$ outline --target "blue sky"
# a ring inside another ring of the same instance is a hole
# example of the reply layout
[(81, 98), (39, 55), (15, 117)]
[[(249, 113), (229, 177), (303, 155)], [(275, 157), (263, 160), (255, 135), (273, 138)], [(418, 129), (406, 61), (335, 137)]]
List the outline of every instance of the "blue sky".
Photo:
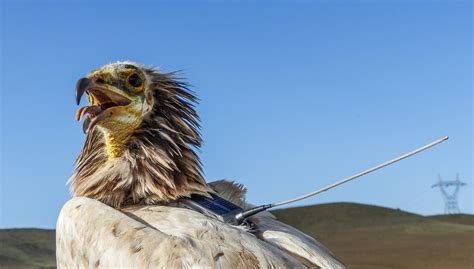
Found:
[(398, 208), (422, 214), (443, 213), (443, 203), (439, 191), (430, 188), (439, 173), (447, 179), (454, 179), (456, 172), (470, 185), (461, 190), (459, 202), (462, 211), (473, 213), (472, 148), (472, 7), (470, 2), (438, 1), (376, 1), (262, 2), (147, 2), (41, 2), (4, 1), (2, 5), (1, 110), (1, 227), (54, 227), (60, 208), (70, 197), (66, 183), (84, 139), (80, 124), (74, 121), (75, 105), (73, 95), (75, 82), (92, 69), (116, 60), (132, 60), (147, 65), (159, 66), (164, 71), (183, 69), (183, 73), (202, 100), (198, 110), (202, 118), (204, 145), (201, 152), (207, 181), (226, 178), (243, 183), (248, 189), (248, 201), (258, 204), (291, 198), (345, 177), (446, 135), (452, 137), (448, 142), (405, 161), (318, 196), (293, 205), (348, 201)]

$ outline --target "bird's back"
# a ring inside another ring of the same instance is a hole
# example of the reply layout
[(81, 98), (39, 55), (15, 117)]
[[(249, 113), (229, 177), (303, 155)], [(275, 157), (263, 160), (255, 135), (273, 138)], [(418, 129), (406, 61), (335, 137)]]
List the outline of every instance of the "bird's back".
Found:
[[(114, 268), (249, 268), (345, 268), (342, 264), (324, 247), (312, 238), (289, 226), (278, 222), (271, 214), (265, 213), (254, 216), (251, 221), (254, 225), (251, 230), (244, 226), (233, 226), (208, 217), (189, 209), (166, 206), (137, 206), (126, 208), (120, 211), (92, 199), (80, 197), (72, 199), (64, 206), (57, 223), (57, 249), (58, 267), (67, 268), (72, 266)], [(242, 189), (228, 182), (221, 181), (211, 184), (223, 197), (244, 206)]]

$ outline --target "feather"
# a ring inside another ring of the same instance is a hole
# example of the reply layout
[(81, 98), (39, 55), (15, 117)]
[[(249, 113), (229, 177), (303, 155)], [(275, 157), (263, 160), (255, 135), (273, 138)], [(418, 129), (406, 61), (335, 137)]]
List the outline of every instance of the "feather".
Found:
[[(175, 77), (175, 73), (163, 74), (157, 70), (141, 67), (150, 82), (145, 94), (152, 107), (146, 114), (141, 124), (127, 141), (126, 149), (119, 158), (108, 160), (106, 153), (103, 134), (95, 128), (88, 132), (84, 146), (76, 162), (75, 170), (69, 181), (71, 191), (74, 196), (83, 196), (93, 198), (116, 208), (138, 203), (147, 204), (153, 204), (161, 202), (168, 202), (195, 193), (206, 195), (211, 190), (204, 180), (200, 161), (193, 148), (199, 148), (202, 140), (199, 131), (199, 118), (194, 108), (197, 99), (184, 82), (180, 81)], [(103, 68), (111, 68), (121, 63), (117, 63)]]
[[(252, 219), (256, 226), (256, 233), (253, 234), (239, 226), (233, 226), (208, 217), (188, 209), (159, 205), (143, 205), (127, 207), (118, 210), (93, 199), (82, 197), (76, 197), (67, 202), (61, 211), (56, 227), (57, 261), (58, 268), (84, 267), (111, 268), (345, 268), (325, 247), (312, 238), (274, 219), (272, 215), (267, 213), (259, 214)], [(224, 181), (212, 183), (215, 189), (225, 190), (221, 195), (242, 192), (242, 186)]]
[(201, 163), (195, 151), (201, 146), (202, 141), (199, 129), (199, 118), (194, 108), (198, 100), (187, 84), (177, 79), (175, 73), (163, 74), (154, 69), (142, 67), (129, 62), (106, 65), (103, 69), (110, 70), (122, 65), (136, 67), (144, 72), (148, 85), (142, 97), (148, 102), (141, 123), (126, 140), (124, 149), (120, 156), (111, 159), (107, 157), (103, 133), (94, 127), (88, 132), (84, 146), (76, 161), (74, 172), (69, 181), (74, 197), (63, 206), (58, 219), (56, 230), (57, 260), (58, 268), (345, 268), (331, 252), (314, 239), (291, 227), (280, 222), (268, 212), (262, 212), (250, 218), (251, 227), (230, 225), (191, 210), (172, 206), (175, 200), (195, 194), (206, 195), (217, 193), (222, 197), (244, 208), (252, 207), (245, 200), (246, 189), (242, 185), (223, 180), (207, 184), (203, 178)]

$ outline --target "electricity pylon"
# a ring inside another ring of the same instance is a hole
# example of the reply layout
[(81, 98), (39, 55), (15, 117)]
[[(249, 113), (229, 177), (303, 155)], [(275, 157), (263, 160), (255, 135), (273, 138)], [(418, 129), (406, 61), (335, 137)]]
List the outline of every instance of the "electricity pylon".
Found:
[[(460, 213), (460, 210), (458, 204), (458, 195), (461, 187), (467, 185), (466, 183), (460, 181), (459, 174), (456, 174), (456, 180), (444, 181), (442, 179), (440, 175), (438, 173), (438, 176), (439, 182), (433, 185), (432, 184), (432, 188), (439, 187), (440, 191), (441, 191), (445, 204), (445, 214), (456, 214)], [(451, 186), (454, 187), (454, 191), (450, 194), (447, 190), (447, 188)]]

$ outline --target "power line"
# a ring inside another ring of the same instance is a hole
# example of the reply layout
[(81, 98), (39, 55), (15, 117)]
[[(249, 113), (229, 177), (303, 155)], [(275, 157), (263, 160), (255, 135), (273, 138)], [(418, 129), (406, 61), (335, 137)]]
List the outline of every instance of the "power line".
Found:
[[(458, 204), (458, 197), (460, 188), (467, 185), (466, 183), (460, 181), (459, 172), (456, 176), (456, 180), (444, 181), (439, 174), (438, 176), (439, 182), (431, 186), (433, 188), (438, 187), (442, 193), (443, 199), (445, 203), (445, 214), (459, 214), (460, 210)], [(453, 193), (450, 193), (446, 190), (450, 187), (454, 187)]]

